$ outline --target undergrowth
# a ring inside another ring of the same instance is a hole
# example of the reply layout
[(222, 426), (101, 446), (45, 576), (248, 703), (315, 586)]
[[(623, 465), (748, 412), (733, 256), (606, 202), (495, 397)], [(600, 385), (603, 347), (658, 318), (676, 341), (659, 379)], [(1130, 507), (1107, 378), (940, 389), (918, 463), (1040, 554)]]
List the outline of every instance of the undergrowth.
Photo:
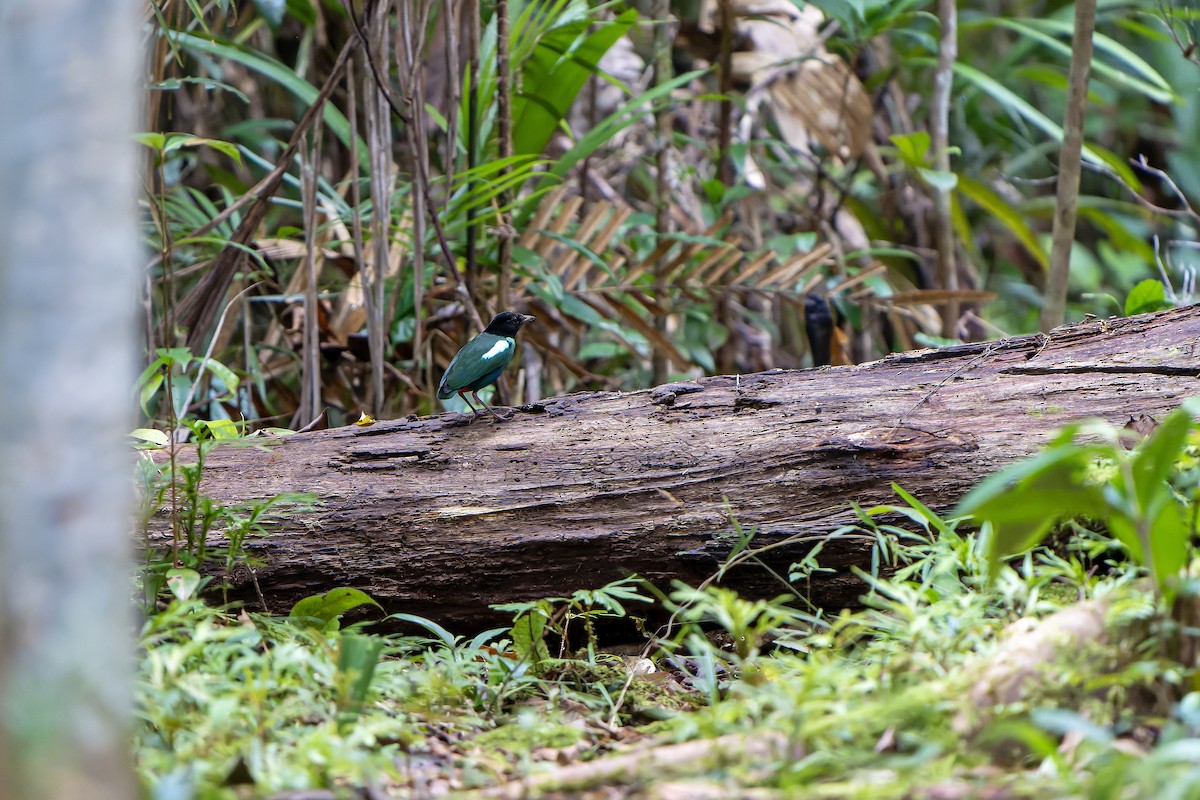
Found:
[[(373, 622), (342, 626), (339, 617), (352, 607), (373, 608), (363, 594), (343, 589), (298, 605), (287, 619), (210, 606), (181, 586), (144, 623), (138, 689), (137, 767), (150, 797), (266, 797), (319, 788), (332, 797), (549, 796), (662, 797), (932, 797), (1183, 798), (1200, 796), (1200, 689), (1194, 660), (1194, 549), (1165, 594), (1161, 575), (1103, 527), (1104, 519), (1074, 519), (1063, 536), (1011, 558), (984, 514), (972, 520), (937, 515), (898, 488), (899, 504), (858, 510), (858, 524), (833, 535), (869, 536), (877, 543), (873, 569), (862, 572), (863, 607), (831, 614), (798, 606), (792, 593), (772, 600), (744, 598), (718, 583), (660, 591), (632, 578), (597, 590), (508, 607), (514, 624), (466, 639), (412, 614), (380, 619), (408, 633), (378, 633)], [(1179, 439), (1171, 475), (1155, 474), (1195, 531), (1195, 446), (1184, 447), (1181, 426), (1171, 421), (1162, 428)], [(1154, 437), (1128, 452), (1114, 433), (1114, 449), (1098, 454), (1088, 442), (1087, 474), (1072, 478), (1094, 486), (1114, 470), (1132, 480), (1147, 452), (1165, 452)], [(672, 620), (630, 649), (606, 649), (593, 624), (602, 618), (640, 616), (656, 607)], [(1090, 635), (1065, 626), (1046, 650), (1036, 636), (1069, 615), (1098, 621)], [(1028, 465), (1010, 484), (1009, 503), (1031, 503)], [(797, 585), (820, 564), (811, 560), (792, 572)], [(1130, 497), (1154, 495), (1129, 483), (1120, 488)], [(1143, 518), (1124, 505), (1135, 531)], [(618, 772), (605, 766), (631, 752)]]

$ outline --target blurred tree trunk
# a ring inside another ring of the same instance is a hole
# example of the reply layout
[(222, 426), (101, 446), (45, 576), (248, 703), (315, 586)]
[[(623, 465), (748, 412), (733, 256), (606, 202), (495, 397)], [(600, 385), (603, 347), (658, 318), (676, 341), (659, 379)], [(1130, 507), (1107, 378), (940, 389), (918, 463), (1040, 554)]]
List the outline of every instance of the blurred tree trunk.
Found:
[(128, 759), (132, 657), (128, 538), (129, 462), (122, 439), (129, 427), (134, 345), (134, 278), (139, 260), (135, 212), (137, 163), (133, 134), (137, 112), (138, 12), (142, 5), (131, 0), (0, 0), (0, 579), (0, 796), (6, 800), (114, 800), (136, 796)]
[[(821, 540), (820, 571), (801, 584), (813, 603), (831, 608), (855, 603), (864, 588), (849, 567), (870, 568), (873, 537), (833, 533), (857, 521), (850, 505), (897, 504), (893, 481), (937, 510), (946, 511), (981, 478), (1034, 452), (1064, 423), (1092, 415), (1120, 424), (1142, 414), (1158, 418), (1200, 389), (1200, 306), (1153, 315), (1091, 322), (1041, 335), (900, 354), (860, 366), (714, 377), (632, 393), (582, 393), (525, 406), (506, 424), (472, 423), (454, 413), (297, 435), (257, 447), (218, 447), (208, 455), (202, 492), (224, 504), (244, 502), (290, 491), (312, 491), (324, 505), (281, 523), (250, 545), (265, 561), (256, 582), (271, 611), (285, 612), (297, 599), (338, 586), (361, 587), (391, 611), (409, 611), (463, 627), (490, 623), (487, 605), (564, 594), (636, 573), (669, 590), (672, 579), (697, 583), (713, 575), (739, 543), (736, 527), (755, 532), (754, 547), (770, 545), (757, 564), (727, 572), (722, 581), (748, 594), (773, 596), (787, 590), (777, 579)], [(257, 587), (249, 574), (235, 575), (233, 596), (259, 608)], [(154, 522), (159, 532), (167, 530), (165, 515)]]

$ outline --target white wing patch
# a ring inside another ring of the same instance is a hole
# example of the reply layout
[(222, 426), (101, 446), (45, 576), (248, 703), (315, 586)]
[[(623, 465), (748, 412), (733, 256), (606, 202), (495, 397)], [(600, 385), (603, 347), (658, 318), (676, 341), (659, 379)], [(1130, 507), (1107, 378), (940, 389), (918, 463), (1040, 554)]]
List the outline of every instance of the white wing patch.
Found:
[(508, 339), (503, 339), (496, 343), (485, 353), (481, 357), (489, 360), (506, 352), (510, 346)]

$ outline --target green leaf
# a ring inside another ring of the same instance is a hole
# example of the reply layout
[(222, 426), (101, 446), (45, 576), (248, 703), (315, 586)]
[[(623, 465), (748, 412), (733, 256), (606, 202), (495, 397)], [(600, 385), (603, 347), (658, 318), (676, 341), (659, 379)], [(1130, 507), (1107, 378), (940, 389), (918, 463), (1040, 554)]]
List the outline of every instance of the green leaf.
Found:
[(1045, 269), (1048, 263), (1048, 256), (1039, 239), (1019, 212), (999, 195), (976, 179), (963, 175), (959, 175), (958, 188), (961, 193), (972, 200), (1010, 231), (1026, 249)]
[[(984, 72), (961, 61), (954, 64), (955, 73), (990, 96), (1003, 107), (1022, 117), (1056, 141), (1062, 142), (1063, 132), (1061, 127), (1027, 101)], [(1107, 162), (1085, 143), (1082, 150), (1082, 157), (1091, 163), (1101, 166), (1106, 166)], [(932, 59), (913, 59), (917, 62), (933, 65)]]
[(928, 163), (927, 156), (931, 141), (930, 133), (923, 131), (917, 131), (910, 134), (895, 134), (888, 137), (893, 144), (902, 162), (914, 169), (925, 167)]
[(265, 19), (272, 30), (276, 29), (282, 22), (287, 6), (286, 0), (254, 0), (255, 7), (261, 16)]
[(1189, 403), (1171, 412), (1153, 434), (1141, 442), (1133, 452), (1131, 469), (1136, 486), (1139, 508), (1148, 509), (1153, 505), (1153, 495), (1161, 491), (1170, 491), (1167, 480), (1186, 443), (1188, 435), (1193, 427), (1193, 403)]
[(552, 30), (540, 38), (532, 54), (522, 67), (522, 89), (513, 99), (513, 151), (517, 154), (538, 154), (542, 152), (554, 131), (566, 116), (588, 77), (597, 72), (600, 58), (636, 23), (638, 12), (631, 8), (623, 12), (613, 21), (600, 24), (589, 35), (588, 30), (594, 23), (588, 19), (577, 20)]
[(230, 398), (235, 394), (240, 382), (238, 376), (228, 367), (222, 363), (213, 359), (205, 359), (201, 368), (208, 371), (221, 381), (225, 388), (225, 398)]
[(555, 163), (549, 174), (559, 181), (563, 180), (576, 164), (589, 156), (600, 146), (609, 141), (624, 128), (641, 119), (642, 115), (670, 101), (671, 92), (705, 74), (708, 70), (695, 70), (677, 76), (635, 96), (592, 129), (561, 157)]
[[(1080, 482), (1083, 471), (1102, 447), (1098, 445), (1078, 445), (1068, 440), (1052, 446), (1032, 457), (985, 479), (960, 502), (955, 515), (971, 515), (981, 523), (989, 522), (993, 529), (988, 556), (992, 572), (998, 568), (1001, 560), (1038, 544), (1056, 523), (1075, 516), (1099, 516), (1106, 507), (1101, 489)], [(1068, 425), (1067, 432), (1073, 433), (1074, 429)]]
[(164, 155), (168, 154), (185, 147), (199, 147), (206, 146), (221, 152), (241, 164), (241, 154), (237, 146), (231, 142), (215, 139), (200, 137), (188, 134), (169, 134), (166, 139), (165, 145), (161, 148)]
[(944, 519), (934, 512), (895, 482), (891, 483), (891, 488), (897, 494), (935, 530), (942, 534), (950, 534), (950, 529)]
[(151, 372), (147, 375), (140, 383), (139, 396), (139, 405), (142, 410), (148, 414), (152, 413), (149, 408), (150, 401), (155, 396), (165, 380), (165, 376), (161, 369), (161, 365), (157, 362), (151, 366), (156, 370)]
[(240, 439), (242, 434), (236, 423), (229, 419), (204, 420), (202, 423), (211, 435), (213, 439), (227, 441)]
[[(1109, 37), (1097, 32), (1093, 37), (1093, 44), (1097, 55), (1106, 55), (1120, 62), (1118, 68), (1110, 65), (1100, 58), (1093, 58), (1091, 66), (1094, 75), (1105, 79), (1113, 84), (1142, 94), (1158, 103), (1171, 104), (1179, 100), (1167, 81), (1146, 62), (1130, 50)], [(1047, 19), (1018, 20), (1010, 17), (997, 17), (989, 18), (988, 22), (1006, 27), (1039, 42), (1069, 61), (1071, 53), (1069, 41), (1073, 32), (1073, 23), (1064, 21)], [(1045, 31), (1058, 34), (1059, 39)]]
[(196, 570), (184, 568), (174, 568), (167, 571), (166, 576), (166, 583), (173, 595), (180, 601), (185, 601), (194, 597), (201, 583), (201, 576)]
[[(286, 0), (286, 9), (291, 16), (306, 27), (314, 27), (317, 23), (316, 0)], [(341, 12), (340, 16), (344, 19), (345, 15), (344, 8), (339, 4), (326, 3), (325, 13), (329, 12), (329, 6), (334, 5), (335, 10)]]
[(177, 347), (175, 348), (158, 348), (155, 352), (162, 363), (168, 366), (177, 366), (185, 370), (194, 358), (189, 348), (183, 347)]
[(514, 622), (510, 633), (516, 653), (523, 659), (527, 659), (535, 673), (539, 665), (551, 657), (544, 638), (545, 626), (545, 614), (539, 609), (521, 615)]
[(162, 151), (166, 140), (166, 134), (157, 132), (143, 132), (135, 134), (135, 140), (155, 151)]
[(426, 618), (406, 613), (397, 613), (388, 615), (387, 619), (395, 619), (419, 625), (432, 633), (449, 649), (454, 649), (457, 643), (457, 638), (442, 626)]
[(948, 192), (956, 188), (958, 177), (954, 172), (936, 170), (925, 168), (918, 168), (917, 172), (926, 183), (933, 188)]
[(1173, 306), (1166, 298), (1164, 285), (1160, 281), (1152, 279), (1148, 279), (1140, 282), (1131, 289), (1126, 299), (1124, 310), (1126, 316), (1159, 311)]
[(164, 432), (156, 429), (142, 428), (134, 429), (129, 435), (141, 441), (157, 445), (164, 448), (170, 441), (168, 435)]
[(304, 598), (295, 604), (289, 614), (290, 618), (303, 621), (308, 620), (317, 620), (322, 628), (348, 611), (366, 605), (372, 605), (381, 608), (370, 596), (360, 590), (348, 587), (339, 587), (320, 594)]
[[(245, 46), (225, 40), (203, 37), (179, 31), (167, 31), (168, 38), (178, 46), (220, 58), (225, 58), (240, 64), (280, 85), (304, 103), (311, 105), (320, 93), (318, 89), (299, 76), (285, 65)], [(350, 126), (348, 120), (334, 104), (326, 102), (323, 112), (325, 122), (343, 144), (350, 146)], [(360, 137), (359, 148), (362, 162), (365, 166), (369, 150)]]
[(210, 90), (220, 90), (234, 95), (244, 103), (249, 104), (250, 100), (246, 94), (230, 84), (204, 76), (191, 76), (170, 78), (151, 84), (148, 88), (157, 91), (173, 91), (181, 88), (185, 85), (198, 85)]
[(337, 720), (340, 730), (352, 724), (360, 714), (368, 694), (378, 662), (385, 646), (385, 641), (379, 637), (362, 635), (343, 635), (339, 642), (337, 670), (339, 691)]
[(1169, 601), (1173, 595), (1173, 587), (1188, 560), (1190, 537), (1187, 512), (1165, 486), (1161, 495), (1162, 501), (1151, 521), (1149, 538), (1154, 576), (1160, 591)]

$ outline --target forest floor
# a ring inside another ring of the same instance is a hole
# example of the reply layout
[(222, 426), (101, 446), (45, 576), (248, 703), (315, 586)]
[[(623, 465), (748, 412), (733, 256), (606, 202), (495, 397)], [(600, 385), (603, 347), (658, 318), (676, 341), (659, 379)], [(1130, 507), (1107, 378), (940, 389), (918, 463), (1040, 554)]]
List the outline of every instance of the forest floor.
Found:
[[(835, 798), (1200, 797), (1200, 698), (1193, 671), (1173, 655), (1181, 630), (1135, 569), (1113, 561), (1112, 540), (1077, 530), (1066, 545), (1035, 551), (989, 577), (985, 541), (912, 502), (862, 511), (860, 529), (877, 535), (886, 577), (864, 574), (864, 607), (832, 614), (806, 607), (801, 593), (786, 591), (773, 601), (749, 601), (718, 585), (668, 588), (665, 596), (633, 579), (598, 590), (508, 608), (515, 624), (467, 639), (411, 615), (398, 620), (421, 633), (379, 634), (368, 621), (342, 626), (339, 615), (367, 598), (348, 594), (317, 598), (287, 619), (214, 608), (193, 597), (195, 585), (174, 583), (176, 598), (146, 619), (142, 636), (135, 758), (148, 796), (156, 798), (341, 797)], [(590, 633), (597, 624), (644, 618), (652, 608), (672, 615), (672, 627), (634, 647), (606, 649)], [(819, 554), (788, 577), (795, 587), (819, 567)], [(911, 523), (905, 528), (879, 525), (877, 518), (898, 513)]]

